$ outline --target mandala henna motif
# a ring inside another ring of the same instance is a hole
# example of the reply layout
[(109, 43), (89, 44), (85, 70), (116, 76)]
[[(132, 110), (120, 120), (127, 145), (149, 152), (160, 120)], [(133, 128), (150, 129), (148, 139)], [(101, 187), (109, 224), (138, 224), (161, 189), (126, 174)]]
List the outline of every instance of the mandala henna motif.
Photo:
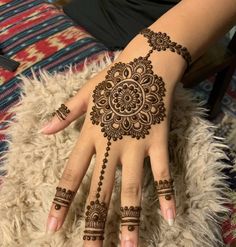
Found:
[(159, 32), (156, 33), (149, 29), (149, 28), (145, 28), (139, 33), (142, 34), (148, 38), (148, 42), (151, 47), (156, 50), (159, 51), (163, 50), (164, 51), (168, 49), (173, 52), (175, 52), (183, 57), (187, 63), (188, 69), (192, 60), (191, 56), (190, 54), (186, 47), (184, 47), (181, 45), (171, 41), (169, 36), (165, 33)]
[(121, 139), (125, 135), (129, 135), (135, 138), (145, 138), (152, 124), (160, 123), (165, 118), (165, 108), (163, 98), (165, 95), (165, 87), (162, 78), (154, 74), (152, 68), (151, 62), (142, 57), (140, 57), (127, 64), (121, 63), (117, 63), (108, 71), (104, 81), (103, 81), (95, 88), (93, 96), (93, 101), (96, 105), (92, 107), (91, 118), (93, 124), (100, 124), (105, 137), (110, 137), (114, 140)]
[[(125, 136), (130, 136), (137, 139), (144, 138), (148, 134), (152, 125), (159, 124), (166, 116), (166, 111), (164, 103), (165, 91), (165, 84), (162, 78), (154, 73), (152, 64), (149, 57), (154, 50), (160, 51), (168, 49), (180, 55), (186, 60), (188, 65), (191, 61), (191, 56), (187, 49), (176, 43), (171, 41), (169, 36), (165, 33), (160, 32), (156, 33), (147, 28), (139, 33), (147, 37), (149, 45), (152, 47), (146, 56), (133, 59), (133, 61), (126, 63), (119, 62), (114, 64), (107, 73), (104, 80), (97, 85), (93, 92), (93, 105), (90, 117), (92, 124), (96, 125), (100, 125), (102, 133), (107, 139), (107, 144), (99, 179), (95, 201), (91, 201), (86, 210), (85, 223), (84, 240), (103, 240), (104, 229), (107, 213), (108, 205), (100, 200), (100, 193), (102, 189), (103, 181), (108, 161), (109, 152), (112, 140), (115, 141)], [(139, 224), (140, 207), (121, 208), (122, 214), (122, 224), (128, 225), (130, 231), (134, 230), (134, 226)], [(165, 196), (168, 201), (173, 188), (170, 187), (168, 192)], [(128, 219), (124, 219), (127, 215)], [(160, 195), (162, 193), (159, 189)]]

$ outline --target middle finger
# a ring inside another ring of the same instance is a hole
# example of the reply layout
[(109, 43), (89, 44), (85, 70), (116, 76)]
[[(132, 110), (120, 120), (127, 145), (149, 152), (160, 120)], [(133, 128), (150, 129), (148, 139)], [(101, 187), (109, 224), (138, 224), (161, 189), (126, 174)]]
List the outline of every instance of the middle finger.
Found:
[(96, 158), (96, 162), (91, 180), (91, 184), (90, 191), (86, 208), (85, 217), (84, 246), (88, 247), (89, 246), (98, 247), (102, 246), (105, 224), (107, 216), (109, 204), (112, 192), (115, 176), (116, 165), (118, 161), (118, 156), (117, 152), (114, 147), (110, 150), (111, 141), (108, 141), (107, 146), (105, 142), (99, 145)]
[(121, 247), (137, 247), (138, 245), (139, 228), (139, 224), (141, 209), (140, 205), (141, 197), (142, 186), (143, 168), (145, 153), (143, 146), (137, 145), (132, 145), (132, 149), (130, 151), (128, 148), (123, 156), (122, 163), (122, 178), (121, 201), (121, 233), (122, 231), (121, 238)]

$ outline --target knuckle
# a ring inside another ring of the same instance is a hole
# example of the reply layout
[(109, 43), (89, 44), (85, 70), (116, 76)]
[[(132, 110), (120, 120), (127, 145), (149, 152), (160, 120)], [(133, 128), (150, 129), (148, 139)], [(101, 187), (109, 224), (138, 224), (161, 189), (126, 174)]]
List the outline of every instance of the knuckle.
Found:
[(141, 188), (140, 184), (136, 183), (128, 183), (122, 186), (122, 190), (121, 193), (126, 196), (137, 197), (139, 197), (141, 193)]
[(88, 99), (87, 101), (83, 100), (81, 102), (81, 110), (83, 114), (87, 112), (88, 104)]
[(169, 169), (165, 167), (163, 167), (163, 168), (158, 170), (158, 179), (169, 179), (170, 177)]
[(98, 194), (97, 190), (90, 190), (89, 195), (91, 199), (95, 199), (97, 194)]
[(108, 195), (104, 189), (102, 192), (98, 192), (97, 190), (93, 189), (91, 189), (89, 193), (89, 197), (91, 201), (92, 199), (92, 201), (96, 199), (97, 199), (97, 195), (99, 194), (99, 200), (103, 201), (104, 202), (108, 202), (109, 198), (108, 199)]

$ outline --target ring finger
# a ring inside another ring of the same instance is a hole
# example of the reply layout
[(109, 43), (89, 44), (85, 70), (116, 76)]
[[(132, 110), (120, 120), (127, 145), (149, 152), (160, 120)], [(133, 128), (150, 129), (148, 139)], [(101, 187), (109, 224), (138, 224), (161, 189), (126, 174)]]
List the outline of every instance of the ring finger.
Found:
[(126, 149), (126, 153), (123, 155), (122, 166), (122, 178), (121, 201), (121, 247), (138, 247), (139, 230), (139, 226), (141, 209), (140, 205), (142, 190), (143, 165), (144, 161), (144, 156), (145, 156), (143, 148), (139, 148), (137, 144), (137, 147), (132, 146), (132, 150)]

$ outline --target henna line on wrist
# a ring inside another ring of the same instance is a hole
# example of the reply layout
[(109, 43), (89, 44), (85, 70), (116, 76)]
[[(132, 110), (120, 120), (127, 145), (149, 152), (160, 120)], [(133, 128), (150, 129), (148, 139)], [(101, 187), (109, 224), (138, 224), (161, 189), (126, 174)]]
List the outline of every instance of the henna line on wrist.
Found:
[[(151, 46), (153, 50), (162, 51), (160, 50), (164, 51), (168, 49), (173, 52), (175, 52), (180, 55), (184, 58), (187, 64), (188, 69), (192, 61), (192, 59), (190, 53), (186, 47), (184, 47), (181, 45), (171, 41), (169, 36), (165, 33), (161, 32), (158, 32), (156, 33), (149, 28), (145, 28), (139, 32), (143, 35), (143, 36), (148, 38), (148, 42), (150, 46)], [(147, 59), (150, 55), (150, 51), (147, 56)]]

